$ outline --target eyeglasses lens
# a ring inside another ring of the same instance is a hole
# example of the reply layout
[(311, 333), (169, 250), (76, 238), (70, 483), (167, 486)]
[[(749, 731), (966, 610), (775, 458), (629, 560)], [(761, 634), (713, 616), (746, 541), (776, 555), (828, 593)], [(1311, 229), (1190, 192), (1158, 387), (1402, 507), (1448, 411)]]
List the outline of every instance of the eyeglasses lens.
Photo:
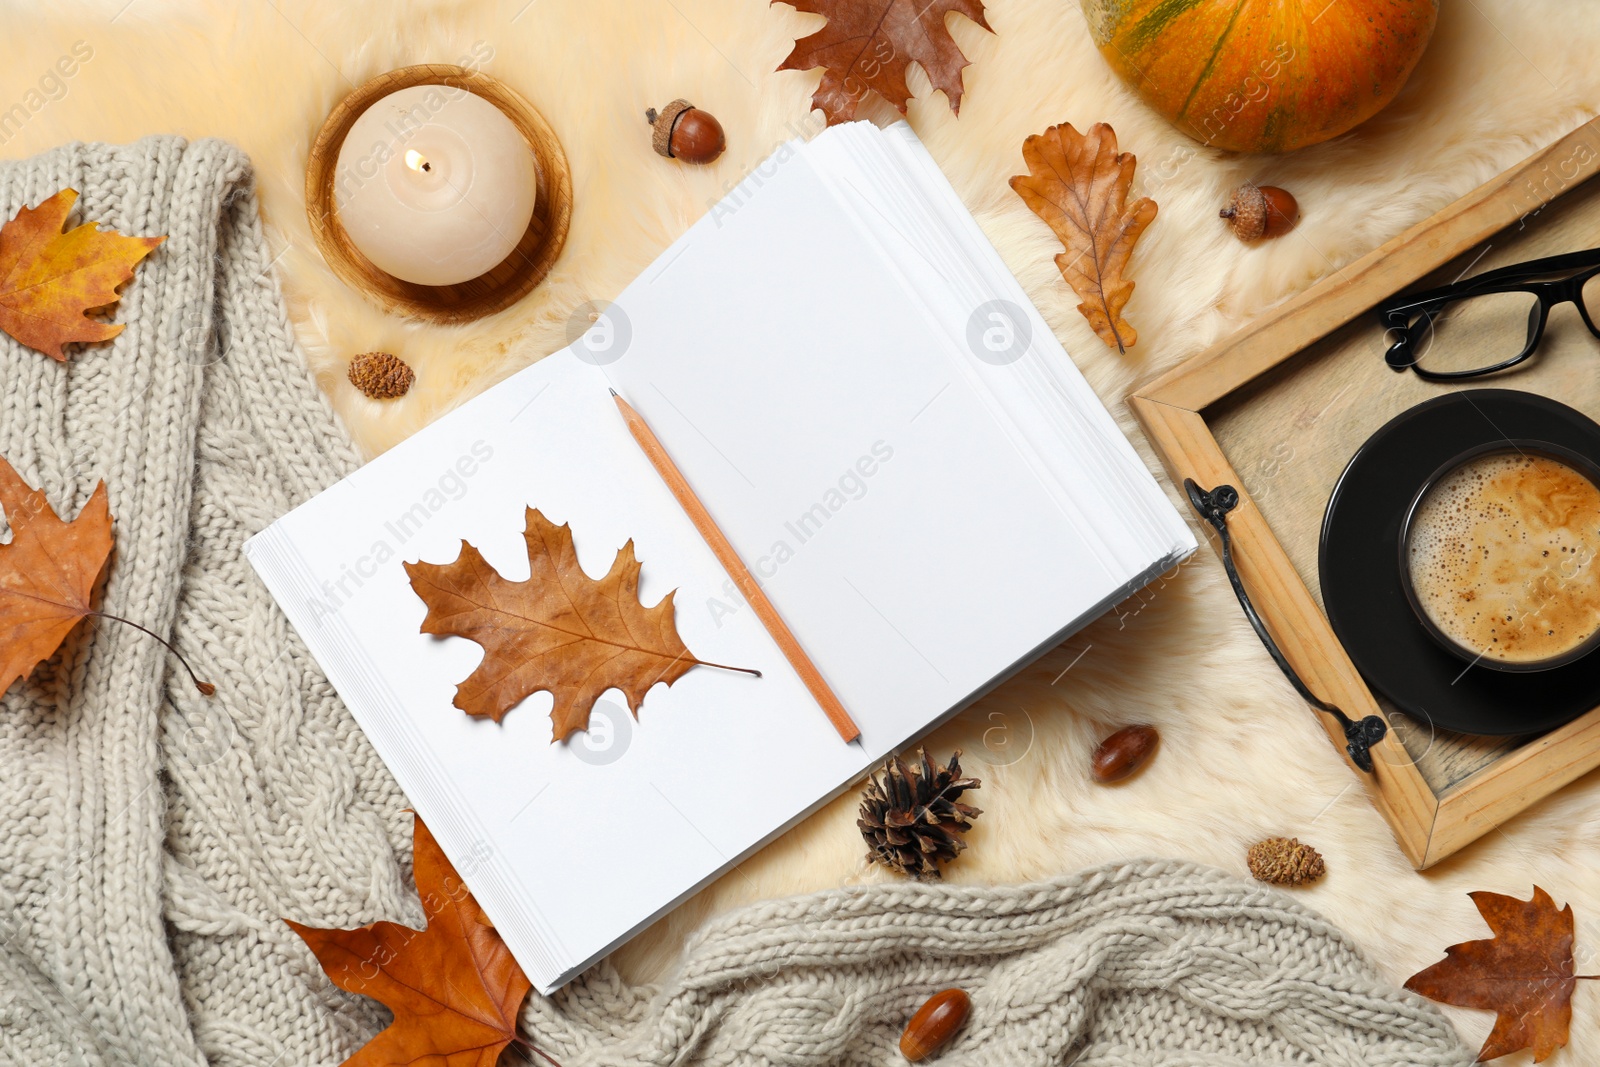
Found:
[[(1540, 323), (1540, 304), (1537, 296), (1525, 291), (1484, 294), (1451, 302), (1414, 321), (1408, 331), (1411, 337), (1410, 356), (1419, 369), (1432, 373), (1459, 373), (1490, 368), (1521, 355), (1534, 340)], [(1591, 306), (1600, 308), (1600, 285), (1594, 285), (1595, 302)]]

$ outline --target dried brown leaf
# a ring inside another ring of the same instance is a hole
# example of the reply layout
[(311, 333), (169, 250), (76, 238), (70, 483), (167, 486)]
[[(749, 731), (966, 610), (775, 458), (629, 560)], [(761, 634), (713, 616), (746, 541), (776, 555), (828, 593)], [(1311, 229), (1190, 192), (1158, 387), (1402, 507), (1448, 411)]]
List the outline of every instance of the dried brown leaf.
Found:
[(414, 825), (414, 872), (427, 923), (421, 932), (385, 920), (352, 930), (320, 929), (284, 920), (309, 946), (332, 981), (345, 990), (379, 1000), (393, 1011), (393, 1022), (345, 1062), (344, 1067), (370, 1067), (430, 1063), (460, 1067), (493, 1067), (505, 1045), (518, 1039), (517, 1016), (531, 985), (510, 951), (419, 817)]
[(867, 92), (875, 92), (905, 114), (911, 94), (905, 75), (913, 60), (925, 70), (934, 89), (944, 91), (953, 112), (958, 112), (963, 92), (962, 73), (968, 62), (946, 27), (946, 16), (958, 12), (988, 30), (982, 0), (771, 0), (788, 4), (803, 12), (825, 15), (829, 21), (817, 32), (799, 40), (778, 70), (807, 70), (824, 67), (823, 77), (813, 96), (812, 105), (825, 113), (829, 125), (850, 121)]
[(1496, 1011), (1496, 1023), (1479, 1054), (1479, 1060), (1490, 1060), (1529, 1047), (1538, 1063), (1568, 1042), (1571, 1017), (1571, 1002), (1577, 979), (1574, 963), (1574, 917), (1570, 905), (1558, 911), (1548, 893), (1535, 885), (1530, 901), (1482, 890), (1470, 894), (1495, 937), (1448, 946), (1445, 959), (1409, 978), (1404, 987), (1430, 999), (1458, 1006)]
[(1068, 250), (1056, 257), (1057, 267), (1082, 301), (1077, 308), (1107, 345), (1123, 353), (1137, 342), (1137, 331), (1121, 316), (1135, 285), (1123, 275), (1135, 244), (1157, 212), (1157, 203), (1146, 197), (1127, 203), (1137, 159), (1131, 153), (1118, 153), (1115, 133), (1109, 125), (1098, 122), (1082, 135), (1067, 122), (1025, 139), (1022, 152), (1030, 174), (1013, 177), (1009, 183), (1033, 212), (1046, 222)]
[(609, 688), (621, 689), (635, 715), (646, 691), (657, 682), (672, 684), (701, 661), (691, 654), (675, 630), (673, 592), (649, 609), (641, 605), (638, 594), (640, 566), (630, 540), (617, 554), (608, 575), (595, 581), (580, 568), (569, 527), (554, 525), (532, 507), (526, 513), (525, 539), (532, 573), (525, 582), (511, 582), (499, 575), (473, 546), (464, 542), (459, 557), (452, 564), (405, 563), (413, 588), (429, 607), (421, 632), (466, 637), (484, 647), (485, 655), (478, 668), (459, 687), (453, 704), (470, 715), (499, 719), (533, 692), (550, 691), (555, 699), (551, 715), (556, 741), (586, 728), (593, 702)]
[(69, 523), (58, 518), (42, 491), (27, 486), (7, 460), (0, 456), (0, 503), (13, 536), (9, 544), (0, 545), (0, 694), (55, 652), (72, 629), (92, 611), (91, 596), (112, 549), (112, 523), (105, 484), (99, 484), (75, 520)]

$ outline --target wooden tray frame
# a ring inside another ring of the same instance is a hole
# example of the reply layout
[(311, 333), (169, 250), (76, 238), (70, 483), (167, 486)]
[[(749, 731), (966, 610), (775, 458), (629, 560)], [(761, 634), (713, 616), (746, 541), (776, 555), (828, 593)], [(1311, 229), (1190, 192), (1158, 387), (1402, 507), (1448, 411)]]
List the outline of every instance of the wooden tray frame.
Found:
[[(1228, 518), (1238, 570), (1282, 650), (1311, 689), (1357, 719), (1373, 714), (1387, 718), (1337, 639), (1329, 623), (1207, 424), (1206, 409), (1229, 397), (1363, 313), (1600, 172), (1600, 121), (1597, 117), (1199, 355), (1134, 390), (1128, 401), (1176, 485), (1191, 477), (1206, 490), (1225, 483), (1239, 489), (1241, 502)], [(1496, 760), (1436, 795), (1392, 731), (1373, 751), (1376, 770), (1370, 775), (1352, 767), (1414, 867), (1424, 870), (1600, 764), (1600, 707)], [(1320, 721), (1343, 759), (1345, 738), (1333, 718), (1308, 708)]]

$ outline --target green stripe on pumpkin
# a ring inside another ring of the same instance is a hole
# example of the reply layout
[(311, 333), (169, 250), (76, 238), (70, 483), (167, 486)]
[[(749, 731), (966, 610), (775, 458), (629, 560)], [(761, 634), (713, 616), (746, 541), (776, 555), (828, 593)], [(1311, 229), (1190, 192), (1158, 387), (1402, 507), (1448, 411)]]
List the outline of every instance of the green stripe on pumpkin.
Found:
[(1260, 140), (1266, 147), (1266, 151), (1276, 151), (1280, 149), (1282, 143), (1284, 120), (1285, 116), (1282, 101), (1275, 101), (1270, 108), (1260, 135)]
[(1150, 12), (1127, 30), (1124, 52), (1128, 54), (1136, 54), (1148, 45), (1166, 29), (1169, 23), (1180, 15), (1198, 6), (1207, 0), (1161, 0)]
[(1242, 2), (1236, 5), (1223, 32), (1219, 35), (1212, 52), (1191, 88), (1189, 93), (1177, 115), (1178, 118), (1185, 118), (1199, 90), (1211, 74), (1218, 58), (1236, 23), (1244, 4)]

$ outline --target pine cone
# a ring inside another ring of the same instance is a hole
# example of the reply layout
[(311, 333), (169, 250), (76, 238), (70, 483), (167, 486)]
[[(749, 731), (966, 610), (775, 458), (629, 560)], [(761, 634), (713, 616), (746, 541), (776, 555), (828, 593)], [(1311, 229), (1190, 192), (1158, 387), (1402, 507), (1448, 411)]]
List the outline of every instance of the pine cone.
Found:
[(1296, 838), (1269, 838), (1252, 846), (1247, 855), (1247, 863), (1252, 874), (1257, 880), (1277, 885), (1298, 886), (1314, 882), (1325, 875), (1325, 861), (1313, 847), (1300, 843)]
[(385, 352), (369, 352), (355, 356), (349, 365), (348, 376), (351, 383), (366, 396), (376, 400), (395, 399), (406, 395), (416, 379), (414, 373), (406, 363), (393, 355)]
[(958, 802), (963, 791), (980, 788), (980, 780), (962, 777), (958, 750), (944, 769), (937, 769), (924, 749), (920, 751), (920, 766), (909, 766), (897, 756), (885, 763), (883, 776), (870, 779), (864, 791), (857, 824), (870, 849), (866, 858), (921, 880), (941, 878), (940, 863), (950, 862), (967, 847), (962, 835), (971, 828), (971, 821), (981, 814), (979, 809)]

